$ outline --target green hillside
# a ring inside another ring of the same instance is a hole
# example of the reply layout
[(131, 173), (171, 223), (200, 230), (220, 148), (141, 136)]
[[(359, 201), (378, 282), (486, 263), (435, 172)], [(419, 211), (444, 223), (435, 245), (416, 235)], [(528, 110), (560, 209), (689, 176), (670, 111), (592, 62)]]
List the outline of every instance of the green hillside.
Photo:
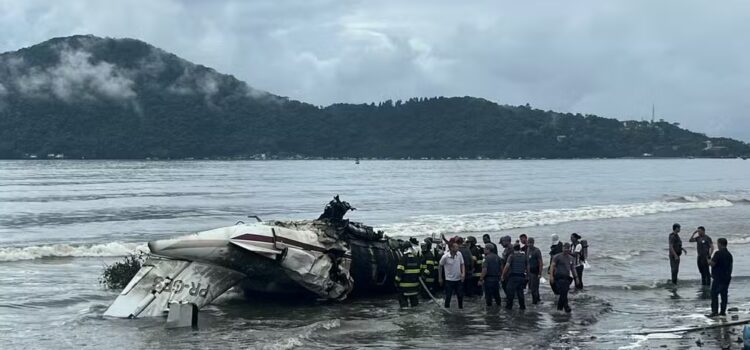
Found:
[(64, 154), (64, 158), (199, 158), (248, 157), (260, 154), (271, 156), (413, 158), (519, 158), (639, 157), (645, 154), (667, 157), (736, 157), (750, 154), (750, 147), (742, 142), (726, 138), (710, 138), (666, 122), (622, 121), (588, 115), (555, 113), (522, 106), (507, 106), (472, 97), (413, 98), (407, 101), (388, 101), (375, 104), (337, 104), (322, 108), (254, 89), (238, 79), (192, 63), (138, 40), (75, 36), (53, 39), (31, 47), (0, 55), (0, 158), (46, 158), (48, 154)]

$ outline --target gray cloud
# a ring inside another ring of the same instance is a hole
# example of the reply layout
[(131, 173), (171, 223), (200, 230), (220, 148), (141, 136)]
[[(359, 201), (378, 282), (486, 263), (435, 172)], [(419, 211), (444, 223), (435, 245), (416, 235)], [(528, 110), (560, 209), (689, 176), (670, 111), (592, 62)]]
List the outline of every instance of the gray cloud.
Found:
[[(88, 33), (103, 36), (139, 38), (189, 60), (234, 75), (258, 89), (320, 105), (341, 102), (365, 102), (421, 96), (478, 96), (504, 104), (524, 104), (564, 112), (591, 113), (624, 119), (650, 118), (651, 104), (656, 104), (657, 117), (677, 122), (696, 131), (750, 140), (750, 100), (746, 96), (750, 88), (750, 47), (744, 33), (750, 32), (750, 1), (730, 0), (720, 5), (698, 1), (668, 1), (630, 0), (563, 2), (557, 1), (474, 1), (469, 3), (450, 1), (285, 1), (257, 0), (253, 2), (228, 0), (207, 2), (167, 0), (159, 1), (0, 1), (0, 51), (14, 50), (57, 36)], [(205, 92), (211, 92), (210, 80), (200, 84)]]

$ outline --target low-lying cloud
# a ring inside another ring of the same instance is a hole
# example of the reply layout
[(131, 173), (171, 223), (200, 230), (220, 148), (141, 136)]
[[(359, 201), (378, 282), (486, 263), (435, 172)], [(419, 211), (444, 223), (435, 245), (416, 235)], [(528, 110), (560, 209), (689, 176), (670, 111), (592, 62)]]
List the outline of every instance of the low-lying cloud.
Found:
[(15, 78), (15, 84), (20, 92), (32, 96), (44, 98), (53, 97), (69, 102), (79, 99), (95, 99), (101, 97), (116, 100), (129, 100), (135, 98), (136, 94), (133, 89), (134, 83), (128, 76), (127, 72), (118, 68), (113, 64), (103, 61), (92, 63), (90, 53), (79, 50), (61, 49), (59, 63), (51, 67), (43, 69), (36, 67), (29, 68), (28, 72)]

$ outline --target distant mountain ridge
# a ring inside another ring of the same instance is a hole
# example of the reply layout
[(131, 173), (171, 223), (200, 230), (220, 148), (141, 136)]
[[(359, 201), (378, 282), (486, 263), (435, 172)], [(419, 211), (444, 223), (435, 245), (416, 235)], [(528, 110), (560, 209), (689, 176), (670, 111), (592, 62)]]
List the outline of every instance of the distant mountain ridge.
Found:
[(103, 38), (88, 35), (57, 38), (17, 51), (0, 54), (0, 158), (46, 157), (52, 155), (68, 158), (246, 158), (263, 154), (272, 157), (476, 158), (555, 158), (660, 156), (671, 157), (732, 157), (750, 155), (750, 145), (727, 138), (710, 138), (662, 121), (654, 123), (611, 119), (538, 110), (527, 106), (504, 106), (483, 99), (467, 97), (414, 98), (407, 101), (387, 101), (376, 104), (336, 104), (323, 108), (257, 90), (230, 75), (221, 74), (210, 68), (194, 64), (139, 40)]

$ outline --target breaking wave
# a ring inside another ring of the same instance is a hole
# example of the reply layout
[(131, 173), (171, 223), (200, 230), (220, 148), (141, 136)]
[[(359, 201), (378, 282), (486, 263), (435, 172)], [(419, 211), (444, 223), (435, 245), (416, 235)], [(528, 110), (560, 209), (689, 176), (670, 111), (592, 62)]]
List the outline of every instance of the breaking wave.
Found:
[(724, 199), (707, 200), (691, 202), (669, 201), (661, 201), (642, 203), (611, 205), (589, 206), (574, 208), (536, 210), (527, 211), (483, 213), (456, 215), (428, 215), (413, 217), (409, 222), (383, 225), (382, 227), (390, 236), (405, 236), (412, 235), (416, 232), (425, 233), (447, 233), (489, 232), (528, 227), (552, 225), (576, 221), (583, 221), (633, 217), (686, 210), (728, 207), (734, 205), (731, 201)]
[(728, 242), (728, 244), (732, 245), (733, 244), (746, 244), (750, 243), (750, 237), (745, 237), (743, 238), (729, 239)]
[[(639, 283), (625, 283), (618, 285), (601, 285), (593, 283), (586, 283), (585, 289), (600, 291), (619, 291), (626, 290), (639, 291), (659, 289), (671, 289), (675, 287), (668, 279), (667, 275), (664, 279), (658, 280), (652, 280), (651, 282)], [(681, 287), (700, 285), (700, 279), (686, 279), (680, 278), (678, 281), (678, 286)], [(750, 280), (750, 276), (739, 275), (737, 276), (732, 276), (732, 281), (746, 281)], [(584, 282), (586, 282), (586, 278), (584, 273)]]
[(621, 252), (607, 252), (601, 253), (595, 256), (595, 258), (600, 259), (609, 259), (621, 261), (629, 261), (645, 252), (644, 250), (632, 250), (625, 252), (619, 251)]
[(0, 248), (0, 262), (4, 262), (24, 260), (31, 260), (43, 258), (66, 257), (95, 257), (124, 256), (132, 253), (147, 252), (148, 248), (145, 244), (135, 243), (128, 243), (112, 242), (104, 244), (84, 244), (80, 245), (62, 244), (56, 244), (35, 246), (19, 247), (12, 247)]
[(691, 203), (719, 200), (725, 200), (734, 203), (750, 203), (750, 193), (746, 193), (741, 191), (742, 192), (724, 193), (703, 193), (678, 196), (666, 196), (668, 202)]

